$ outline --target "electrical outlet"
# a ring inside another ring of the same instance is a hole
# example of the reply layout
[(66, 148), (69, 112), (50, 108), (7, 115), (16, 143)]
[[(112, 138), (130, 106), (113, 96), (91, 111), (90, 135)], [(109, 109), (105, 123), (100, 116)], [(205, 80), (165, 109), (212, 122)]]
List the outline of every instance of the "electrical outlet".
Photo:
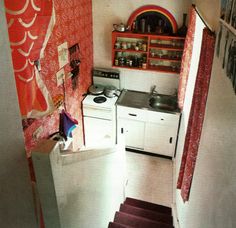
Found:
[(33, 139), (38, 139), (42, 133), (43, 131), (43, 127), (41, 126), (34, 131), (32, 137), (33, 135)]
[(64, 80), (65, 80), (65, 75), (64, 68), (63, 68), (56, 73), (57, 82), (57, 86), (58, 86), (62, 85)]

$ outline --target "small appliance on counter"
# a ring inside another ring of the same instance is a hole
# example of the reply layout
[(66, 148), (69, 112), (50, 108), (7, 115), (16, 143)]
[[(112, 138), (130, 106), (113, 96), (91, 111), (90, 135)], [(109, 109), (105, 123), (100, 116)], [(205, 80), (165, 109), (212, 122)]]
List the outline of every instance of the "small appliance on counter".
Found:
[(116, 102), (118, 98), (120, 91), (120, 76), (119, 71), (111, 69), (99, 68), (94, 68), (92, 73), (93, 79), (93, 84), (89, 88), (89, 92), (85, 98), (82, 102), (83, 112), (84, 128), (85, 142), (85, 146), (90, 148), (101, 147), (108, 147), (116, 145)]

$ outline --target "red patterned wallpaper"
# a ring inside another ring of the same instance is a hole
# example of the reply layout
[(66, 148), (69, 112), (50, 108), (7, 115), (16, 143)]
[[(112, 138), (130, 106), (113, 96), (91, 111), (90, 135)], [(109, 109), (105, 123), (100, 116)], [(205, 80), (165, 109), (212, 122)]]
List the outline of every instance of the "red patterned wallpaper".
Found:
[[(48, 41), (44, 50), (43, 56), (40, 60), (41, 66), (41, 73), (40, 75), (43, 82), (53, 100), (57, 97), (63, 95), (63, 90), (62, 86), (57, 87), (56, 74), (59, 69), (57, 46), (65, 42), (68, 42), (68, 48), (78, 42), (80, 47), (80, 58), (81, 62), (80, 67), (80, 71), (77, 88), (73, 91), (70, 77), (65, 81), (66, 103), (67, 111), (75, 118), (79, 121), (79, 125), (75, 131), (73, 132), (75, 136), (74, 139), (77, 145), (82, 145), (83, 141), (82, 126), (82, 120), (81, 107), (82, 95), (86, 92), (88, 87), (91, 83), (91, 71), (93, 64), (93, 53), (92, 30), (92, 4), (91, 0), (54, 0), (47, 2), (51, 2), (55, 11), (55, 23)], [(51, 134), (58, 131), (59, 123), (59, 115), (58, 110), (54, 108), (54, 111), (50, 114), (33, 120), (24, 131), (27, 154), (30, 155), (30, 151), (42, 138), (46, 138)], [(18, 10), (22, 8), (28, 1), (29, 7), (34, 5), (37, 6), (47, 4), (42, 0), (26, 0), (22, 1), (14, 0), (5, 0), (5, 4), (6, 8), (16, 10), (16, 6), (20, 4)], [(32, 135), (41, 125), (43, 130), (38, 139), (33, 139)], [(69, 64), (65, 66), (65, 73), (68, 74), (70, 68)], [(10, 22), (10, 17), (7, 11), (6, 15), (8, 23)], [(10, 40), (14, 33), (17, 34), (17, 29), (11, 35), (9, 27)], [(32, 15), (24, 15), (24, 18), (33, 17), (33, 13)], [(15, 59), (16, 58), (21, 58), (13, 56), (13, 64)], [(30, 123), (29, 118), (26, 122)], [(26, 10), (24, 14), (28, 14)]]

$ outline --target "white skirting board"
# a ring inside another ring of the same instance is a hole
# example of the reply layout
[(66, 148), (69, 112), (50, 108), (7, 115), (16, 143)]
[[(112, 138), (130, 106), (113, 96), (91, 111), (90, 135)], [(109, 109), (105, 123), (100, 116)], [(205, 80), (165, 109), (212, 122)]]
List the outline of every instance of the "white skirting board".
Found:
[(174, 227), (175, 228), (180, 228), (178, 217), (177, 213), (176, 204), (172, 204), (171, 206), (172, 210), (173, 223)]

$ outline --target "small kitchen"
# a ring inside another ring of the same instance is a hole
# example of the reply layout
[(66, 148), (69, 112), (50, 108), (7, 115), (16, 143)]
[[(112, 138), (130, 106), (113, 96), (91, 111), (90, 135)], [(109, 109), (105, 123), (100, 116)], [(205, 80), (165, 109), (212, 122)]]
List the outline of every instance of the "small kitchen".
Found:
[[(231, 12), (235, 11), (236, 1), (194, 1), (134, 0), (120, 1), (108, 0), (48, 1), (34, 0), (15, 1), (5, 0), (0, 2), (1, 7), (0, 18), (0, 48), (3, 54), (0, 58), (2, 82), (0, 86), (2, 95), (1, 108), (2, 131), (1, 137), (2, 159), (1, 174), (2, 184), (2, 226), (37, 227), (105, 227), (112, 221), (121, 204), (127, 196), (171, 207), (175, 227), (202, 227), (231, 226), (236, 223), (234, 218), (235, 180), (234, 164), (235, 152), (235, 86), (235, 77), (232, 77), (228, 52), (235, 39), (235, 24), (229, 24)], [(172, 17), (176, 20), (177, 30), (183, 25), (185, 20), (183, 14), (187, 14), (186, 25), (192, 28), (185, 38), (174, 35), (161, 34), (166, 23), (160, 22), (156, 25), (154, 35), (152, 25), (147, 19), (134, 22), (133, 13), (142, 13), (138, 9), (150, 12), (146, 6), (159, 15), (166, 15), (171, 22), (169, 26), (175, 29)], [(58, 137), (55, 141), (50, 137), (60, 130), (61, 113), (73, 124), (67, 129), (68, 143), (57, 143)], [(186, 55), (181, 56), (187, 70), (184, 76), (189, 75), (188, 82), (182, 80), (182, 69), (179, 64), (183, 47)], [(186, 86), (185, 98), (178, 95), (181, 107), (177, 107), (177, 92), (180, 85)], [(192, 104), (197, 125), (193, 127), (188, 121), (193, 119)], [(209, 82), (214, 50), (217, 50), (214, 57), (210, 87)], [(59, 57), (59, 53), (68, 54), (68, 59)], [(72, 150), (62, 150), (65, 145), (71, 146)], [(194, 143), (185, 139), (191, 134)], [(189, 12), (192, 4), (196, 4), (194, 11)], [(199, 65), (203, 71), (198, 79)], [(197, 86), (199, 93), (206, 96), (200, 96), (194, 91)], [(116, 144), (112, 149), (104, 147)], [(185, 144), (196, 146), (185, 148)], [(224, 17), (225, 3), (227, 13)], [(204, 52), (201, 47), (204, 42)], [(199, 84), (195, 87), (197, 78)], [(197, 103), (201, 105), (201, 112)], [(204, 58), (209, 54), (210, 58)]]
[[(84, 141), (85, 145), (78, 151), (72, 152), (64, 151), (59, 158), (59, 168), (54, 161), (56, 172), (54, 183), (56, 191), (59, 196), (59, 204), (58, 208), (63, 226), (75, 227), (79, 225), (83, 227), (106, 227), (109, 221), (113, 220), (114, 214), (125, 197), (130, 196), (171, 207), (172, 197), (172, 160), (175, 155), (181, 113), (177, 104), (177, 94), (181, 60), (186, 32), (182, 34), (177, 34), (179, 28), (186, 23), (184, 13), (188, 11), (188, 6), (179, 13), (171, 14), (167, 7), (154, 5), (136, 5), (126, 13), (122, 10), (123, 18), (113, 18), (114, 14), (110, 11), (121, 5), (112, 1), (101, 10), (99, 9), (104, 3), (93, 1), (93, 52), (94, 62), (90, 74), (92, 80), (88, 83), (81, 99), (82, 121)], [(157, 16), (157, 24), (148, 22), (148, 16)], [(38, 174), (42, 172), (42, 166), (35, 165)], [(138, 173), (142, 177), (148, 179), (150, 183), (136, 177)], [(127, 154), (124, 149), (124, 144), (127, 150), (139, 152)], [(33, 161), (38, 160), (37, 150), (33, 155)], [(53, 149), (53, 156), (58, 157), (58, 151)], [(151, 181), (153, 185), (153, 193), (149, 192)], [(161, 156), (160, 160), (147, 155)], [(110, 14), (111, 20), (107, 20), (106, 14)], [(141, 15), (141, 19), (136, 21), (137, 15)], [(78, 138), (73, 133), (73, 141)], [(78, 211), (77, 216), (73, 216), (74, 211)], [(87, 219), (91, 214), (95, 215), (91, 219)], [(83, 65), (83, 58), (81, 58), (81, 68)], [(141, 26), (141, 20), (146, 22)], [(94, 201), (96, 201), (96, 206), (94, 209)], [(80, 205), (86, 205), (83, 209)]]
[[(126, 148), (137, 151), (163, 155), (170, 158), (174, 156), (180, 118), (180, 111), (177, 104), (177, 95), (181, 58), (184, 45), (184, 35), (180, 36), (176, 35), (177, 29), (181, 27), (184, 22), (183, 14), (188, 12), (190, 4), (186, 1), (182, 6), (178, 5), (178, 8), (172, 4), (145, 5), (144, 4), (136, 5), (131, 9), (115, 3), (93, 3), (93, 23), (94, 58), (93, 85), (89, 88), (93, 91), (95, 84), (106, 86), (114, 86), (115, 90), (112, 98), (102, 95), (108, 100), (112, 100), (116, 107), (111, 109), (113, 110), (110, 118), (98, 117), (97, 128), (93, 121), (97, 119), (91, 118), (89, 122), (87, 117), (96, 117), (96, 114), (88, 113), (88, 106), (91, 106), (91, 95), (82, 102), (83, 109), (84, 123), (85, 145), (89, 147), (94, 147), (101, 143), (103, 137), (105, 141), (111, 137), (113, 143), (119, 141), (120, 136), (124, 135), (126, 143)], [(141, 19), (135, 22), (137, 15), (144, 15), (144, 22), (145, 20), (145, 12), (154, 13), (160, 19), (161, 30), (157, 32), (158, 24), (150, 26), (146, 18), (143, 28), (141, 26)], [(135, 59), (128, 59), (130, 55), (135, 57), (141, 55), (141, 65), (135, 67), (129, 64), (135, 63)], [(116, 122), (109, 130), (107, 129), (111, 119)], [(103, 88), (106, 94), (106, 87), (102, 88), (97, 87), (97, 97)], [(161, 19), (168, 15), (168, 23)], [(137, 31), (134, 31), (133, 25), (137, 22)], [(106, 105), (99, 104), (94, 105), (99, 108)], [(103, 7), (103, 15), (99, 12), (100, 7)], [(95, 136), (94, 132), (99, 132), (99, 136)], [(155, 46), (161, 46), (165, 48), (155, 48)], [(108, 121), (104, 125), (104, 119)], [(124, 66), (122, 61), (126, 62)], [(110, 133), (104, 133), (105, 130)], [(162, 66), (158, 66), (159, 62)]]

